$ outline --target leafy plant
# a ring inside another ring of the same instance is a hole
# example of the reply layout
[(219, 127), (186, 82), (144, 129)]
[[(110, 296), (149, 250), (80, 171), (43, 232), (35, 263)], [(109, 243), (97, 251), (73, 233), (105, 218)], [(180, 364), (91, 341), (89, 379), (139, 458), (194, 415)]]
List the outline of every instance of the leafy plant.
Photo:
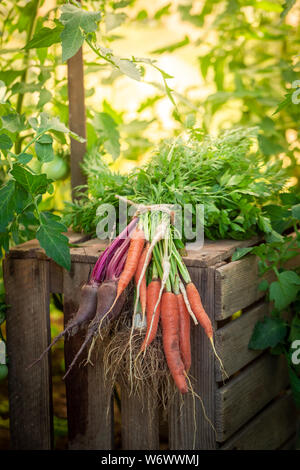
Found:
[[(292, 389), (297, 406), (300, 407), (300, 388), (299, 365), (292, 362), (293, 342), (300, 338), (300, 319), (299, 315), (300, 295), (300, 270), (299, 266), (293, 271), (288, 265), (295, 256), (299, 256), (300, 241), (298, 208), (300, 196), (293, 192), (281, 195), (281, 206), (267, 206), (271, 219), (271, 224), (280, 231), (272, 234), (270, 240), (255, 247), (248, 248), (247, 253), (238, 248), (233, 256), (233, 260), (237, 260), (249, 253), (257, 255), (259, 259), (259, 272), (262, 277), (272, 272), (274, 280), (270, 282), (266, 279), (262, 280), (259, 286), (261, 290), (266, 291), (267, 299), (272, 303), (273, 307), (271, 314), (262, 321), (256, 324), (248, 348), (261, 350), (271, 348), (271, 354), (284, 354), (287, 359)], [(286, 232), (286, 227), (292, 227), (293, 232), (289, 234), (291, 229)]]

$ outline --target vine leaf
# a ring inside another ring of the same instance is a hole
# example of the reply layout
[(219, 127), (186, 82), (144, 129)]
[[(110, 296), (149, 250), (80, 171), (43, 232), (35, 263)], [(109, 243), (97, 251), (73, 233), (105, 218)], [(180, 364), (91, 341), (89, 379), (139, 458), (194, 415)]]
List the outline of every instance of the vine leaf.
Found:
[(68, 245), (68, 238), (61, 233), (67, 230), (67, 227), (61, 222), (59, 217), (49, 212), (40, 212), (40, 220), (41, 224), (37, 231), (36, 236), (42, 248), (45, 250), (46, 254), (63, 267), (69, 270), (71, 266), (71, 260), (70, 253)]
[(57, 24), (55, 28), (52, 29), (47, 27), (43, 27), (37, 31), (35, 33), (32, 39), (28, 42), (24, 48), (26, 50), (37, 48), (49, 47), (54, 44), (59, 43), (61, 40), (60, 36), (63, 29), (63, 25)]
[(120, 141), (119, 143), (120, 135), (116, 123), (112, 117), (108, 113), (100, 112), (96, 117), (95, 121), (95, 125), (100, 132), (104, 142), (103, 144), (106, 151), (112, 156), (114, 160), (119, 157), (120, 153)]
[(238, 247), (235, 251), (233, 255), (232, 256), (232, 261), (236, 261), (240, 259), (253, 250), (253, 247)]
[(283, 310), (292, 302), (296, 299), (297, 294), (300, 289), (300, 276), (296, 273), (292, 271), (284, 271), (278, 274), (278, 280), (270, 284), (270, 300), (274, 301), (275, 308), (279, 310)]
[(0, 134), (0, 149), (3, 150), (9, 150), (11, 148), (13, 144), (11, 140), (8, 135), (4, 134)]
[(101, 16), (100, 12), (92, 12), (86, 11), (79, 7), (73, 4), (64, 4), (61, 8), (60, 22), (65, 26), (61, 33), (62, 49), (62, 60), (66, 61), (75, 55), (84, 42), (84, 36), (83, 32), (88, 33), (96, 31), (97, 27), (97, 22), (100, 20)]
[(46, 134), (43, 134), (35, 143), (35, 149), (37, 156), (38, 160), (42, 162), (48, 162), (52, 161), (54, 157), (52, 144), (53, 140), (51, 136)]
[(34, 196), (40, 194), (42, 194), (46, 192), (51, 181), (51, 180), (47, 178), (46, 174), (34, 174), (29, 171), (22, 166), (18, 164), (14, 164), (12, 171), (11, 169), (11, 174), (18, 183), (29, 193)]
[(252, 336), (248, 345), (249, 349), (259, 350), (263, 350), (269, 347), (275, 347), (279, 343), (284, 340), (287, 332), (287, 327), (283, 320), (279, 318), (273, 318), (265, 316), (263, 321), (260, 321), (256, 323)]

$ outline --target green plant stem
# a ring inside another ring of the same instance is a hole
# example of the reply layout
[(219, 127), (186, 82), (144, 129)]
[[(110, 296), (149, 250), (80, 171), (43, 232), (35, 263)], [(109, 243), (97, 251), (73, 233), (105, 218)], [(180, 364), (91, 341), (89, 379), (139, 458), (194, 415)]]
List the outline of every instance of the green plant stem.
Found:
[(22, 153), (26, 153), (26, 152), (31, 145), (36, 141), (37, 141), (39, 137), (40, 137), (47, 132), (45, 131), (47, 130), (44, 130), (40, 132), (36, 134), (36, 135), (25, 147), (22, 152)]
[[(30, 41), (34, 33), (37, 17), (37, 12), (40, 4), (40, 0), (35, 0), (33, 8), (33, 12), (29, 26), (27, 32), (26, 41), (26, 45)], [(27, 79), (30, 50), (29, 49), (24, 52), (24, 56), (23, 61), (24, 70), (20, 78), (20, 82), (25, 84)], [(16, 112), (21, 115), (23, 103), (24, 94), (19, 92), (16, 107)], [(18, 137), (15, 143), (15, 150), (16, 154), (19, 154), (21, 145), (20, 138)]]

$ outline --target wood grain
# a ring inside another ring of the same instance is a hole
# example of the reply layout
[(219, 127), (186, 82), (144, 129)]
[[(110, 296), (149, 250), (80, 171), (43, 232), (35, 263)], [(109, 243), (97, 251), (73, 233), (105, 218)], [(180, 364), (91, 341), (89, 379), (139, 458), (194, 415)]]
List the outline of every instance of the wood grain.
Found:
[(136, 395), (128, 393), (128, 388), (123, 385), (121, 387), (121, 428), (122, 450), (159, 450), (159, 422), (158, 407), (155, 398), (151, 392), (145, 387), (143, 394), (144, 407), (141, 406), (141, 400)]
[[(190, 393), (186, 396), (174, 399), (169, 408), (169, 445), (171, 450), (206, 449), (212, 449), (216, 448), (215, 434), (211, 426), (205, 418), (200, 401)], [(208, 417), (214, 424), (215, 414), (215, 403), (214, 399), (215, 391), (215, 380), (214, 357), (209, 341), (205, 335), (200, 325), (194, 326), (194, 324), (191, 328), (192, 365), (190, 374), (194, 390), (202, 399)], [(204, 307), (206, 310), (214, 325), (214, 271), (212, 268), (202, 269), (190, 268), (190, 274), (201, 295)], [(196, 420), (196, 427), (195, 424), (194, 417)]]
[(285, 389), (289, 381), (286, 362), (285, 358), (281, 356), (272, 356), (267, 352), (263, 357), (259, 358), (225, 385), (216, 391), (216, 419), (217, 441), (222, 443), (241, 427), (282, 391)]
[(242, 429), (238, 431), (234, 437), (233, 437), (220, 448), (223, 450), (272, 450), (280, 448), (296, 432), (297, 414), (293, 398), (290, 393), (286, 393), (283, 397), (281, 397), (271, 404), (248, 424)]
[[(80, 364), (87, 356), (88, 349), (86, 349), (75, 366), (66, 379), (67, 408), (69, 437), (69, 449), (75, 450), (79, 449), (92, 450), (111, 449), (113, 444), (112, 441), (112, 415), (111, 398), (106, 389), (104, 382), (103, 365), (101, 351), (97, 356), (93, 355), (94, 366), (89, 365), (80, 367)], [(65, 325), (77, 309), (78, 305), (80, 286), (87, 280), (91, 267), (89, 264), (72, 264), (70, 273), (64, 271), (64, 307)], [(82, 331), (65, 341), (65, 354), (66, 370), (85, 338), (85, 331)]]
[[(264, 297), (265, 292), (259, 290), (258, 286), (262, 279), (267, 279), (270, 283), (275, 279), (275, 275), (270, 271), (260, 278), (258, 270), (258, 257), (251, 255), (239, 260), (228, 264), (216, 269), (216, 278), (215, 282), (216, 294), (216, 302), (215, 319), (222, 320), (227, 318), (239, 310), (249, 306), (253, 303)], [(285, 268), (292, 269), (300, 265), (300, 255), (286, 262)]]
[(11, 446), (13, 450), (42, 450), (51, 449), (53, 442), (51, 370), (50, 356), (45, 356), (39, 364), (29, 369), (27, 367), (47, 348), (50, 338), (49, 299), (49, 262), (32, 259), (15, 259), (7, 256), (3, 264), (6, 296), (6, 302), (9, 306), (6, 323), (7, 333), (7, 350), (9, 361), (9, 379), (10, 424)]
[[(222, 360), (225, 369), (228, 375), (230, 376), (242, 368), (253, 360), (263, 352), (261, 351), (248, 349), (248, 345), (256, 322), (262, 320), (268, 313), (270, 308), (268, 303), (261, 303), (243, 314), (238, 318), (232, 321), (216, 331), (215, 336), (216, 348), (218, 353)], [(220, 369), (219, 362), (216, 360), (216, 377), (217, 381), (221, 381), (223, 377)]]
[[(80, 48), (76, 54), (67, 61), (68, 71), (68, 88), (69, 110), (69, 129), (81, 137), (86, 138), (86, 123), (85, 102), (84, 79), (83, 67), (82, 48)], [(71, 185), (73, 193), (72, 194), (74, 199), (75, 194), (74, 189), (78, 186), (86, 184), (86, 178), (82, 171), (80, 164), (83, 160), (84, 155), (86, 151), (86, 143), (81, 143), (71, 138), (71, 156), (70, 160), (71, 164)]]

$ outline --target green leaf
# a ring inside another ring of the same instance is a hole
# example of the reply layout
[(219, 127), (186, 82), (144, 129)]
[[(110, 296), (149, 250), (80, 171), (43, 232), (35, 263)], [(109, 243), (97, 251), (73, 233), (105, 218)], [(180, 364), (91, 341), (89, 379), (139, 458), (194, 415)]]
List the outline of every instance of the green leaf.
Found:
[(65, 26), (61, 33), (62, 47), (62, 60), (65, 61), (74, 56), (82, 45), (84, 40), (84, 36), (82, 31), (88, 33), (96, 31), (97, 27), (97, 22), (100, 20), (101, 16), (100, 12), (92, 12), (84, 10), (78, 6), (73, 5), (75, 4), (64, 4), (61, 8), (60, 22)]
[(258, 221), (258, 227), (265, 233), (271, 233), (272, 231), (272, 227), (269, 218), (264, 216), (259, 216)]
[(49, 184), (50, 184), (51, 180), (49, 180), (45, 174), (36, 175), (32, 173), (19, 164), (14, 164), (11, 173), (15, 180), (28, 192), (33, 195), (42, 194), (46, 192)]
[(268, 289), (269, 285), (268, 281), (265, 279), (261, 281), (258, 286), (258, 290), (261, 291), (266, 291)]
[(8, 224), (13, 220), (14, 216), (15, 201), (14, 197), (15, 189), (15, 183), (12, 179), (5, 184), (5, 185), (0, 188), (0, 232), (4, 232)]
[(164, 6), (155, 12), (154, 19), (158, 20), (164, 15), (166, 15), (170, 13), (169, 10), (172, 5), (172, 3), (168, 3), (168, 4)]
[(119, 157), (120, 153), (120, 141), (119, 143), (120, 135), (117, 126), (115, 122), (111, 116), (106, 113), (102, 112), (96, 116), (96, 125), (101, 134), (104, 139), (104, 147), (107, 152), (112, 156), (114, 160)]
[(278, 144), (272, 139), (269, 138), (264, 135), (259, 135), (258, 138), (259, 145), (261, 150), (264, 155), (268, 156), (275, 155), (284, 150), (282, 146)]
[(71, 262), (70, 251), (68, 245), (68, 238), (60, 232), (66, 231), (66, 226), (62, 224), (59, 217), (47, 212), (40, 213), (41, 224), (36, 234), (37, 239), (38, 239), (41, 246), (45, 251), (47, 255), (52, 258), (55, 262), (62, 266), (66, 269), (69, 270), (71, 266)]
[(116, 28), (122, 24), (126, 20), (127, 16), (126, 14), (122, 12), (123, 13), (107, 13), (105, 17), (105, 26), (106, 32), (108, 32)]
[(293, 217), (299, 220), (300, 220), (300, 204), (299, 204), (292, 206), (292, 213)]
[(25, 122), (24, 117), (18, 114), (14, 113), (10, 113), (1, 117), (3, 128), (7, 130), (12, 133), (19, 132), (25, 129)]
[(260, 350), (265, 349), (269, 347), (275, 347), (279, 343), (283, 341), (287, 333), (287, 327), (283, 320), (279, 318), (274, 318), (265, 316), (263, 321), (256, 322), (252, 336), (248, 345), (249, 349)]
[(174, 43), (168, 45), (154, 50), (149, 53), (154, 54), (162, 54), (166, 52), (172, 52), (180, 48), (185, 46), (190, 43), (189, 37), (185, 35), (184, 39), (178, 42)]
[(232, 261), (236, 261), (240, 259), (252, 251), (253, 247), (241, 247), (243, 248), (238, 247), (235, 251), (232, 256)]
[(274, 301), (275, 308), (279, 310), (283, 310), (292, 302), (296, 299), (297, 294), (300, 289), (300, 277), (295, 272), (291, 271), (282, 271), (278, 277), (278, 281), (271, 283), (270, 288), (270, 300)]
[(4, 134), (0, 134), (0, 149), (3, 150), (8, 150), (13, 146), (13, 142), (11, 140), (8, 135)]
[(50, 91), (46, 89), (42, 89), (40, 92), (39, 100), (37, 105), (38, 107), (42, 107), (51, 100), (52, 96), (51, 92)]
[(18, 82), (14, 84), (12, 88), (12, 94), (18, 94), (33, 93), (41, 90), (42, 85), (39, 81), (39, 83), (30, 83)]
[(289, 340), (291, 343), (296, 340), (300, 340), (300, 317), (297, 315), (296, 315), (292, 318), (290, 332), (289, 336)]
[(50, 117), (46, 112), (45, 114), (44, 112), (40, 114), (40, 125), (38, 129), (39, 132), (43, 131), (47, 131), (51, 130), (65, 134), (70, 134), (71, 137), (80, 142), (85, 142), (85, 139), (73, 132), (68, 129), (63, 122), (61, 122), (59, 118), (55, 116), (56, 117)]
[(55, 28), (52, 29), (47, 27), (43, 27), (37, 31), (35, 33), (33, 37), (26, 45), (24, 49), (28, 50), (35, 48), (41, 48), (48, 47), (61, 41), (61, 37), (60, 36), (63, 29), (63, 25), (57, 24)]
[(135, 63), (127, 59), (123, 59), (115, 56), (111, 56), (110, 59), (119, 70), (130, 78), (135, 79), (133, 80), (140, 81), (141, 79), (141, 74)]
[(16, 157), (18, 161), (18, 163), (26, 165), (24, 164), (27, 164), (33, 157), (33, 155), (26, 153), (22, 153), (20, 154)]
[(43, 134), (35, 143), (35, 149), (37, 156), (38, 159), (42, 162), (48, 162), (52, 161), (54, 157), (52, 144), (53, 140), (51, 136), (46, 134)]

